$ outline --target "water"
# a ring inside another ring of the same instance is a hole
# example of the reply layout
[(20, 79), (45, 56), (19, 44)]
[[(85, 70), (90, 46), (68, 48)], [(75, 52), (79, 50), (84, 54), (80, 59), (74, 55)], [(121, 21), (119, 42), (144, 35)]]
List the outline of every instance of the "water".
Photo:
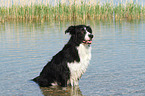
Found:
[[(60, 50), (69, 39), (69, 35), (64, 33), (68, 26), (72, 25), (72, 22), (65, 22), (61, 23), (57, 22), (46, 23), (27, 23), (7, 22), (3, 24), (0, 24), (0, 78), (0, 96), (44, 96), (84, 96), (110, 96), (108, 95), (119, 96), (144, 96), (145, 94), (145, 47), (145, 21), (136, 20), (134, 21), (116, 21), (118, 22), (110, 21), (95, 21), (93, 22), (87, 21), (86, 24), (91, 26), (93, 30), (95, 36), (93, 40), (92, 47), (92, 58), (89, 66), (79, 82), (79, 86), (73, 87), (75, 88), (69, 87), (65, 88), (57, 87), (45, 88), (41, 88), (35, 83), (29, 80), (39, 75), (39, 74), (45, 64)], [(80, 24), (78, 21), (76, 24)]]

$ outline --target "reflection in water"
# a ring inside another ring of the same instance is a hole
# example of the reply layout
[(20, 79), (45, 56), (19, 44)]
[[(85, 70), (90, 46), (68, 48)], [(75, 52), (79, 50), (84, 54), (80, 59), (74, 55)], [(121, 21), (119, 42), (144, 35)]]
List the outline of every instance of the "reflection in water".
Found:
[[(82, 96), (82, 94), (86, 96), (116, 96), (120, 95), (135, 96), (145, 96), (145, 65), (145, 31), (145, 20), (125, 21), (109, 21), (93, 21), (95, 22), (88, 21), (84, 24), (92, 26), (93, 32), (95, 36), (92, 45), (92, 58), (89, 66), (86, 72), (82, 77), (79, 83), (79, 87), (72, 87), (62, 88), (58, 86), (55, 86), (47, 88), (40, 88), (34, 83), (29, 83), (25, 81), (27, 81), (38, 75), (38, 74), (47, 62), (60, 50), (69, 39), (69, 35), (66, 35), (64, 31), (65, 31), (68, 26), (73, 25), (73, 22), (47, 22), (42, 23), (15, 22), (10, 22), (0, 23), (0, 65), (1, 63), (0, 84), (0, 96), (42, 96), (42, 92), (46, 96), (78, 96)], [(74, 23), (76, 24), (83, 24), (78, 21)]]
[(40, 87), (41, 90), (44, 96), (83, 96), (79, 88), (79, 86), (71, 87), (72, 86), (64, 87), (56, 86), (52, 86), (50, 87)]

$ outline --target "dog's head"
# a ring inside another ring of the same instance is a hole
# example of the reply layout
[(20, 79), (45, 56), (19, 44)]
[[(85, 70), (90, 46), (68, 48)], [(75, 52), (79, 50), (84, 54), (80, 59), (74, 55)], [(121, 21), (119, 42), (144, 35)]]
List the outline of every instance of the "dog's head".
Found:
[(68, 29), (64, 32), (66, 33), (70, 33), (71, 37), (73, 40), (75, 42), (81, 44), (79, 43), (90, 44), (92, 43), (93, 33), (92, 35), (92, 30), (90, 26), (82, 25), (78, 25), (76, 26), (72, 26), (68, 27)]

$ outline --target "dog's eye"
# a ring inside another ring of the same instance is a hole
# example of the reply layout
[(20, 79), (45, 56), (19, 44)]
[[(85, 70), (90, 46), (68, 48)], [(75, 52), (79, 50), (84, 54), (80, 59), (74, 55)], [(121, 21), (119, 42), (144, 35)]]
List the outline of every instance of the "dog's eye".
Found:
[(92, 33), (92, 28), (91, 30), (90, 26), (87, 26), (86, 28), (88, 32)]

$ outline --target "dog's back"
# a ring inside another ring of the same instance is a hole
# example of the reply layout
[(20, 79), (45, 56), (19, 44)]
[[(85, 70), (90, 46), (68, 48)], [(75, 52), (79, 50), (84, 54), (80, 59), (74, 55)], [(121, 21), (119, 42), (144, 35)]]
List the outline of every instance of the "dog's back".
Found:
[(93, 37), (91, 28), (88, 26), (83, 25), (79, 25), (77, 26), (70, 26), (66, 31), (66, 33), (70, 33), (71, 35), (71, 37), (67, 44), (65, 45), (63, 49), (54, 56), (53, 56), (52, 60), (45, 65), (39, 76), (33, 79), (33, 81), (34, 81), (39, 84), (39, 85), (43, 87), (55, 85), (66, 86), (69, 84), (73, 86), (76, 85), (78, 85), (78, 82), (81, 77), (81, 75), (85, 72), (90, 60), (91, 56), (91, 51), (90, 44), (92, 43), (92, 39)]
[(37, 77), (32, 80), (34, 81), (39, 84), (39, 85), (43, 87), (48, 86), (50, 86), (56, 84), (57, 81), (57, 85), (66, 86), (65, 83), (66, 80), (67, 82), (70, 77), (70, 71), (67, 65), (68, 61), (69, 62), (79, 61), (76, 59), (80, 59), (79, 58), (77, 55), (77, 48), (76, 50), (75, 46), (68, 44), (66, 44), (64, 48), (54, 56), (53, 57), (51, 61), (46, 64), (40, 74), (41, 75)]

